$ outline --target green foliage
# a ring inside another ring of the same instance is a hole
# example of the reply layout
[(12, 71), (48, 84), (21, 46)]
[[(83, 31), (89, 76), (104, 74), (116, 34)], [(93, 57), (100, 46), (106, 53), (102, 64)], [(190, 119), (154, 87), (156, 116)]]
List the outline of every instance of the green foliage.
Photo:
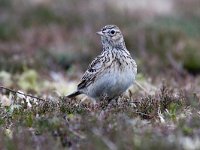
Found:
[(19, 87), (22, 89), (27, 90), (31, 90), (38, 91), (39, 87), (37, 80), (38, 80), (38, 75), (36, 71), (34, 70), (27, 70), (23, 72), (20, 76), (18, 82)]
[(3, 86), (4, 85), (8, 87), (12, 84), (11, 75), (11, 74), (5, 71), (0, 71), (0, 82)]
[(193, 128), (189, 127), (186, 125), (182, 127), (183, 133), (185, 135), (192, 135), (193, 131)]
[(16, 147), (13, 140), (9, 139), (10, 138), (5, 138), (5, 145), (6, 149), (10, 150), (14, 150)]
[(190, 72), (194, 73), (195, 74), (200, 72), (200, 60), (199, 62), (200, 54), (200, 47), (199, 43), (189, 42), (191, 43), (188, 43), (184, 49), (183, 58), (183, 64), (186, 69)]
[(3, 7), (4, 9), (7, 8), (7, 9), (11, 7), (12, 3), (11, 1), (13, 0), (0, 0), (0, 6), (1, 10)]
[(30, 127), (34, 126), (33, 125), (33, 120), (35, 116), (34, 116), (32, 112), (28, 112), (25, 116), (24, 120), (25, 124), (25, 126)]
[(198, 16), (186, 17), (180, 17), (176, 16), (172, 17), (171, 16), (169, 17), (160, 17), (156, 19), (152, 25), (156, 28), (162, 29), (166, 29), (175, 30), (183, 32), (189, 36), (194, 37), (199, 37), (200, 29), (200, 25), (199, 18)]
[(48, 23), (61, 22), (62, 20), (63, 19), (59, 16), (49, 8), (44, 6), (37, 6), (39, 7), (34, 7), (28, 10), (22, 17), (22, 23), (25, 27), (36, 26), (43, 25), (47, 25)]
[(14, 40), (12, 39), (17, 39), (18, 37), (18, 33), (16, 28), (12, 23), (8, 22), (1, 23), (0, 21), (0, 40), (5, 41)]

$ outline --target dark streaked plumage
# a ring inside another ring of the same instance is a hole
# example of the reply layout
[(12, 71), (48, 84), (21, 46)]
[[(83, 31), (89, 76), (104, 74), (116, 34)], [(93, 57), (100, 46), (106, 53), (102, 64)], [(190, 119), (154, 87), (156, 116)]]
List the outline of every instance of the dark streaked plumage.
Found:
[(80, 94), (85, 94), (93, 98), (98, 99), (102, 99), (106, 96), (109, 99), (115, 98), (121, 94), (125, 91), (134, 83), (135, 77), (137, 73), (137, 66), (135, 62), (126, 48), (122, 33), (119, 28), (115, 25), (107, 25), (100, 30), (102, 31), (97, 32), (101, 37), (101, 41), (103, 46), (103, 50), (101, 54), (94, 59), (83, 76), (80, 83), (78, 85), (77, 91), (67, 96), (71, 98)]

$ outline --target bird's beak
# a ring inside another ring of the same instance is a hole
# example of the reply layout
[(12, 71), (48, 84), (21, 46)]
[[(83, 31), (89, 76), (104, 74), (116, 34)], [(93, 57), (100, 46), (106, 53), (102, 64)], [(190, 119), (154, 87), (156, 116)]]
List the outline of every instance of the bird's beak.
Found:
[(99, 31), (95, 33), (97, 33), (97, 34), (102, 36), (103, 34), (103, 32), (101, 31)]

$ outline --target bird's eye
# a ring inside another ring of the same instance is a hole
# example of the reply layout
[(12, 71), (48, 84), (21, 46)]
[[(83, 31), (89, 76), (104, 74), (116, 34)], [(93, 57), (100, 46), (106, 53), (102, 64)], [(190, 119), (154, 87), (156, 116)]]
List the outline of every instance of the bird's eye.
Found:
[(115, 30), (111, 30), (110, 32), (112, 35), (115, 34)]

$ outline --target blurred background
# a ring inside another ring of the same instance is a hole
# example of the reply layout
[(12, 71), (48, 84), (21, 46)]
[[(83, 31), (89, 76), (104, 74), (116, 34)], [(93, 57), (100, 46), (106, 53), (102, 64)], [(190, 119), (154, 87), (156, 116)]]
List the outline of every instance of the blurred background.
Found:
[[(164, 79), (168, 79), (179, 82), (178, 85), (183, 84), (190, 78), (198, 77), (200, 70), (200, 0), (156, 0), (152, 1), (146, 0), (103, 0), (99, 1), (87, 0), (26, 0), (0, 0), (0, 84), (9, 87), (15, 87), (28, 91), (45, 92), (52, 89), (59, 90), (60, 93), (68, 93), (74, 90), (78, 82), (91, 60), (101, 52), (101, 48), (100, 37), (95, 34), (99, 30), (104, 26), (108, 24), (116, 24), (122, 31), (124, 35), (127, 47), (138, 64), (138, 80), (143, 79), (153, 83), (160, 82)], [(198, 79), (198, 86), (200, 82)]]

